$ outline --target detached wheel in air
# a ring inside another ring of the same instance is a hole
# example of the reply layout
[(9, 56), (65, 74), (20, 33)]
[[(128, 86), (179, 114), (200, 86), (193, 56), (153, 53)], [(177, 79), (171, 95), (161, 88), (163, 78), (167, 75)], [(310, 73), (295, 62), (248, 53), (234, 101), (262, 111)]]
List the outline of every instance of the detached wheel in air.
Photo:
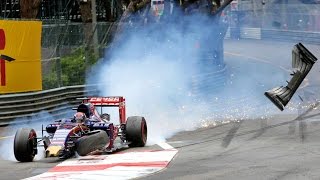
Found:
[(35, 130), (30, 128), (22, 128), (18, 129), (15, 135), (14, 142), (14, 154), (17, 161), (24, 162), (29, 162), (33, 161), (34, 157), (37, 153), (37, 136)]
[(126, 138), (129, 143), (129, 147), (144, 147), (147, 141), (147, 126), (145, 118), (140, 116), (132, 116), (127, 118), (126, 127)]
[(104, 147), (109, 141), (109, 138), (106, 132), (101, 130), (98, 131), (86, 136), (84, 136), (78, 139), (76, 143), (76, 149), (77, 153), (81, 156), (84, 156), (91, 152)]

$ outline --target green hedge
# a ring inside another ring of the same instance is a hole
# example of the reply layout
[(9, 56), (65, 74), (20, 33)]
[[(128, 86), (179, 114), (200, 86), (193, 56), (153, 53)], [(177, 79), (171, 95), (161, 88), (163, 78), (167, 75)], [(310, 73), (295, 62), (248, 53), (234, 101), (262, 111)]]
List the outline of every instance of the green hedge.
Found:
[[(85, 57), (85, 49), (82, 47), (75, 50), (70, 54), (61, 58), (61, 83), (63, 83), (59, 86), (61, 86), (81, 85), (85, 84), (86, 71), (89, 70), (92, 65), (96, 62), (98, 58), (94, 56), (92, 49), (87, 51), (88, 61), (86, 66)], [(51, 68), (50, 73), (49, 73), (43, 76), (43, 89), (50, 89), (59, 87), (57, 73), (56, 64)]]

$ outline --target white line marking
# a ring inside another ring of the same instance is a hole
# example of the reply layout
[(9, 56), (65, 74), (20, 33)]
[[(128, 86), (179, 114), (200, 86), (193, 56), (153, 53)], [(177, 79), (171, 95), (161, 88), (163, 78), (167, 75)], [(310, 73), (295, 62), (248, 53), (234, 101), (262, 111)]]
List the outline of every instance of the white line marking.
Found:
[(166, 150), (171, 149), (176, 149), (167, 143), (165, 142), (163, 142), (161, 143), (156, 144), (158, 145), (162, 148)]
[(187, 142), (189, 141), (171, 141), (166, 143), (175, 144), (182, 144)]

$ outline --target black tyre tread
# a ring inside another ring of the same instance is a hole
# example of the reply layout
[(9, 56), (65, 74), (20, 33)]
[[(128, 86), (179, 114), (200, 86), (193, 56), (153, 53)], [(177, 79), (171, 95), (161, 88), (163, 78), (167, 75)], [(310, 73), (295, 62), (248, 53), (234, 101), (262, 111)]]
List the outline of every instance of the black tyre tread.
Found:
[(14, 154), (17, 161), (24, 162), (29, 162), (33, 161), (35, 155), (34, 153), (33, 146), (30, 145), (29, 138), (29, 133), (34, 130), (30, 128), (21, 128), (19, 129), (18, 129), (15, 135), (14, 142)]
[(98, 132), (90, 135), (79, 138), (76, 143), (76, 149), (77, 153), (81, 156), (84, 156), (93, 151), (104, 147), (109, 141), (109, 138), (106, 132), (101, 130), (101, 131)]
[[(126, 129), (126, 138), (129, 143), (130, 141), (129, 147), (144, 147), (146, 143), (147, 139), (147, 126), (145, 118), (141, 116), (131, 116), (127, 118)], [(146, 134), (145, 135), (146, 140), (143, 139), (142, 128), (143, 124), (144, 125)]]

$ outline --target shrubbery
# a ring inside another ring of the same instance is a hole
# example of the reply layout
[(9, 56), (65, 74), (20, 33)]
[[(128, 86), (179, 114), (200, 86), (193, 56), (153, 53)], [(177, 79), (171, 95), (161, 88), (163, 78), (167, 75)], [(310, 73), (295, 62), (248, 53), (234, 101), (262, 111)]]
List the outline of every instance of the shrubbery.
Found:
[[(97, 61), (97, 57), (95, 57), (91, 49), (87, 54), (89, 56), (87, 64), (88, 67), (86, 67), (85, 56), (85, 49), (81, 47), (75, 50), (70, 54), (61, 58), (61, 86), (81, 85), (85, 83), (86, 73), (87, 70)], [(57, 73), (56, 65), (55, 65), (51, 67), (50, 73), (44, 75), (43, 78), (43, 89), (50, 89), (59, 87)]]

